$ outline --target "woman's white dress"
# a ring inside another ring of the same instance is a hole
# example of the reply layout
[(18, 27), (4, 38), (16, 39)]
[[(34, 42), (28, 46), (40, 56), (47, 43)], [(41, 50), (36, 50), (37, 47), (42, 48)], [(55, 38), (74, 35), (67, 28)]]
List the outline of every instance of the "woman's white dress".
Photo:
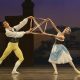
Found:
[[(71, 57), (67, 48), (62, 44), (57, 44), (55, 43), (52, 48), (48, 62), (49, 61), (51, 63), (62, 64), (67, 63), (71, 61), (72, 61), (72, 57)], [(60, 41), (60, 40), (59, 39), (59, 41)]]

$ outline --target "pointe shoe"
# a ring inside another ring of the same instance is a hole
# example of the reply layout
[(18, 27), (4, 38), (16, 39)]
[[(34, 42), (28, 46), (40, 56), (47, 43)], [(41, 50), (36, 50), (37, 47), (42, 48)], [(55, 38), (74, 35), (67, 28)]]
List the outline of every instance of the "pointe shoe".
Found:
[(12, 74), (20, 74), (20, 73), (16, 71), (12, 71)]
[(58, 75), (58, 72), (54, 71), (53, 75), (54, 73), (54, 75)]

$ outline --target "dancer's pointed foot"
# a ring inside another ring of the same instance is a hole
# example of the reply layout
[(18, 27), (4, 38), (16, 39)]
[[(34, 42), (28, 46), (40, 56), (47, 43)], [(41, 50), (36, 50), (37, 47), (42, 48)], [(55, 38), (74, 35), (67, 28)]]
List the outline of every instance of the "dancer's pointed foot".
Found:
[(56, 71), (55, 70), (53, 74), (55, 75), (58, 75), (58, 72)]
[(12, 74), (21, 74), (17, 71), (12, 71)]

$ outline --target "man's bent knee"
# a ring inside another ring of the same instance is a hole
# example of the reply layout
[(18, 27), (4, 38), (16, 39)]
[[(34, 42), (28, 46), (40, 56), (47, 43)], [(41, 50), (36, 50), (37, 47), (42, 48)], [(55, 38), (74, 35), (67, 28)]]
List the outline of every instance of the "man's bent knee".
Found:
[(21, 62), (24, 61), (24, 58), (19, 58), (19, 59)]

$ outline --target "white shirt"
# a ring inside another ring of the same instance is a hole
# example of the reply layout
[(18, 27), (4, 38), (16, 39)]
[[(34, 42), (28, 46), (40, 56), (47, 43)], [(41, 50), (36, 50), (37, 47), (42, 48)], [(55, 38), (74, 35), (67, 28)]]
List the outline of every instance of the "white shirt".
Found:
[(12, 30), (7, 29), (9, 28), (4, 29), (6, 30), (6, 33), (5, 33), (7, 37), (20, 38), (24, 36), (25, 32), (23, 31), (21, 31), (17, 32), (13, 30), (16, 29), (17, 31), (21, 29), (28, 21), (28, 18), (26, 18), (17, 25), (12, 28)]

